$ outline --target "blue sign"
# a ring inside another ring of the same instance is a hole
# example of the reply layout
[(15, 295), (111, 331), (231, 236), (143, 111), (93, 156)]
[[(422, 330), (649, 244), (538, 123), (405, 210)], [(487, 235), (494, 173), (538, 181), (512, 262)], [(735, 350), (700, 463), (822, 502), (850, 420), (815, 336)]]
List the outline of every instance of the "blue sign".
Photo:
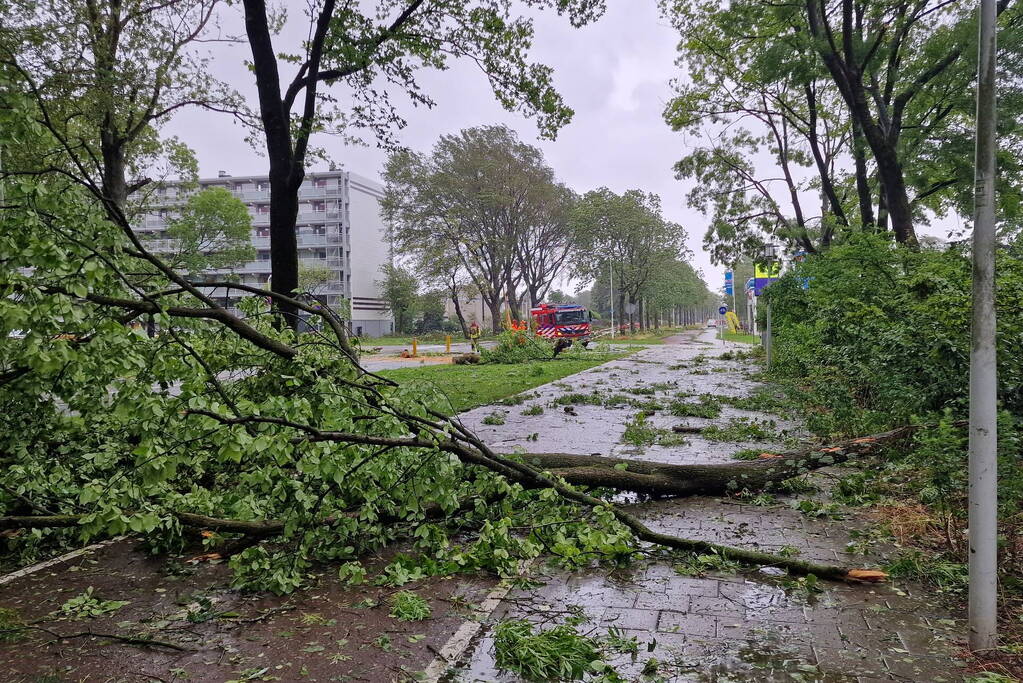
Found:
[(726, 281), (724, 291), (727, 296), (733, 296), (733, 285), (731, 281)]
[(726, 306), (723, 306), (719, 307), (718, 312), (720, 315), (724, 315), (727, 311), (727, 307)]
[(751, 278), (746, 281), (745, 286), (745, 290), (748, 291), (753, 291), (755, 286), (755, 278)]

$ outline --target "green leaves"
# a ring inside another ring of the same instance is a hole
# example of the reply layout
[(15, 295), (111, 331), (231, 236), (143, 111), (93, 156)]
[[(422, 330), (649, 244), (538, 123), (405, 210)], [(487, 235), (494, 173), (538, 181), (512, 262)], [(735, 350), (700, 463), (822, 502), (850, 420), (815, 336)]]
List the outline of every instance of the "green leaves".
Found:
[(85, 592), (64, 602), (58, 612), (65, 617), (74, 620), (99, 617), (115, 611), (128, 604), (129, 601), (102, 600), (94, 595), (94, 588), (90, 586)]
[[(167, 258), (169, 264), (191, 277), (209, 269), (228, 269), (255, 259), (256, 254), (251, 242), (251, 217), (245, 204), (228, 190), (220, 187), (210, 187), (190, 196), (177, 214), (167, 219), (166, 237), (175, 241), (176, 253)], [(143, 239), (150, 235), (164, 239), (157, 233), (144, 233)]]

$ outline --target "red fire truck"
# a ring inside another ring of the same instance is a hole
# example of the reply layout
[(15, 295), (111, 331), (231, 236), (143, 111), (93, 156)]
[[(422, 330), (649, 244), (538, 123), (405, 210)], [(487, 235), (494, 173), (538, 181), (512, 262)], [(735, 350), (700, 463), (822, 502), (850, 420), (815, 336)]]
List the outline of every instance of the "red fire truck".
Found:
[(590, 337), (592, 315), (585, 307), (575, 304), (550, 304), (542, 303), (537, 307), (531, 308), (530, 313), (532, 317), (537, 335), (552, 339), (560, 338), (583, 341)]

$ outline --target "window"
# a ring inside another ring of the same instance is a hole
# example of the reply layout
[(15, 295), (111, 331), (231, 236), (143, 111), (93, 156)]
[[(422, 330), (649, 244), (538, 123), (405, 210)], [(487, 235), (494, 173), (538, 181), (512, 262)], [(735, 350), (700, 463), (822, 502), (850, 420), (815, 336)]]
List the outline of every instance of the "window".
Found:
[(259, 250), (257, 253), (257, 260), (262, 261), (270, 261), (270, 250)]
[(318, 178), (313, 181), (314, 187), (323, 188), (327, 187), (327, 179), (323, 178)]
[(270, 228), (267, 226), (260, 226), (255, 229), (256, 235), (258, 237), (267, 238), (270, 234)]
[(568, 311), (561, 311), (557, 312), (557, 323), (565, 325), (579, 324), (587, 322), (585, 311), (579, 310), (570, 310)]
[(255, 183), (257, 191), (267, 191), (269, 188), (268, 182), (263, 181)]
[(313, 235), (326, 235), (326, 225), (315, 225), (311, 226)]
[(261, 204), (257, 206), (257, 213), (262, 214), (268, 214), (270, 211), (270, 206), (267, 204)]
[(326, 207), (324, 202), (313, 202), (312, 207), (313, 212), (320, 213), (325, 211)]

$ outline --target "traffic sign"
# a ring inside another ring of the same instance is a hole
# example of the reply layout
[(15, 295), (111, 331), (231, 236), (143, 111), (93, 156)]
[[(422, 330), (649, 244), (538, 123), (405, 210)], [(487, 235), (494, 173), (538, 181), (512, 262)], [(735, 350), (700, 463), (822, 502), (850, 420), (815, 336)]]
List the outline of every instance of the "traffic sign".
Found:
[(724, 315), (727, 311), (727, 307), (725, 306), (720, 306), (718, 310), (719, 315)]

